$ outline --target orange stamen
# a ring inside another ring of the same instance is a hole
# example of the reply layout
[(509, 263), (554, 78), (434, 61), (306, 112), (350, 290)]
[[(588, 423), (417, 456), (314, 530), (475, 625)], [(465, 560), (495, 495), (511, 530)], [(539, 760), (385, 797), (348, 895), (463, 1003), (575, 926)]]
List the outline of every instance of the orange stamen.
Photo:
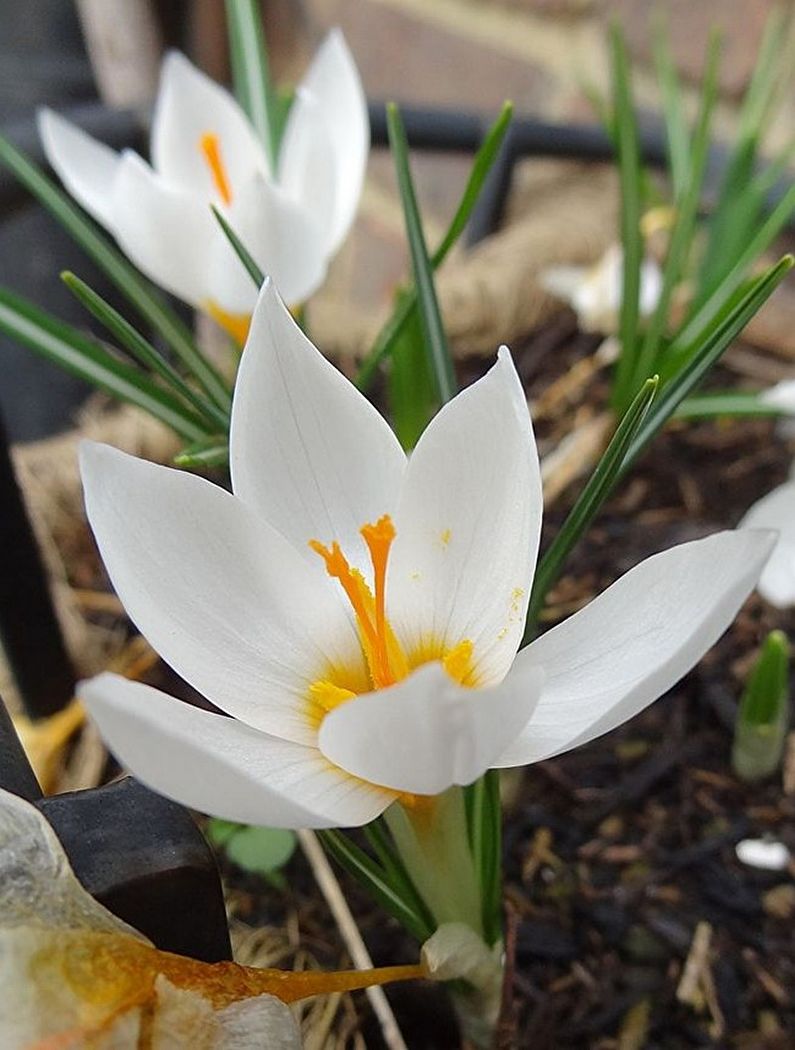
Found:
[(209, 168), (219, 196), (225, 205), (230, 205), (232, 200), (231, 186), (223, 162), (218, 134), (207, 132), (200, 137), (200, 149)]
[(395, 527), (389, 515), (384, 515), (374, 524), (366, 524), (359, 530), (369, 550), (374, 572), (375, 607), (377, 646), (377, 659), (386, 676), (395, 681), (390, 672), (387, 645), (387, 630), (385, 601), (387, 561), (391, 546), (396, 534)]
[(352, 607), (361, 628), (371, 646), (377, 649), (377, 637), (375, 628), (367, 612), (363, 590), (366, 586), (359, 572), (351, 567), (335, 540), (330, 549), (314, 539), (309, 541), (309, 547), (324, 559), (328, 575), (339, 580)]

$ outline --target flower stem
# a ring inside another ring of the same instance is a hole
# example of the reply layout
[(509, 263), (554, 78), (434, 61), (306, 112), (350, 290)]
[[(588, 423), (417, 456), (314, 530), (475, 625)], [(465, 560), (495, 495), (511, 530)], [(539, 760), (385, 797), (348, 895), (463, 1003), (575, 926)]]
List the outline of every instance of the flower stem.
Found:
[(482, 910), (476, 869), (470, 848), (464, 796), (462, 788), (454, 787), (440, 795), (425, 799), (414, 805), (395, 804), (384, 815), (401, 858), (418, 891), (438, 924), (461, 921), (483, 937)]

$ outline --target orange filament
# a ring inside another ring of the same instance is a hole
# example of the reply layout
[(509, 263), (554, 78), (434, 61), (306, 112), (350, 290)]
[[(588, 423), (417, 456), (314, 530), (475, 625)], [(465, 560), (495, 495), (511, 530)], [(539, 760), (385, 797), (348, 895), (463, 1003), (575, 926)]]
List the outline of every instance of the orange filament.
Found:
[(248, 336), (251, 318), (251, 314), (235, 314), (224, 311), (214, 300), (206, 300), (202, 305), (209, 315), (234, 341), (241, 349), (244, 345)]
[(231, 204), (232, 198), (231, 188), (221, 153), (219, 138), (217, 134), (210, 132), (206, 132), (200, 138), (200, 149), (208, 166), (218, 193), (223, 203), (227, 206)]
[(391, 685), (405, 677), (409, 667), (386, 617), (386, 573), (389, 551), (395, 535), (394, 526), (389, 515), (385, 515), (374, 524), (366, 524), (360, 531), (368, 548), (373, 566), (374, 596), (359, 570), (351, 567), (336, 540), (328, 548), (316, 540), (311, 540), (308, 545), (324, 559), (328, 574), (339, 581), (354, 611), (373, 686), (380, 689)]
[(387, 630), (385, 604), (386, 571), (389, 552), (396, 533), (393, 523), (389, 515), (384, 515), (374, 524), (365, 524), (360, 530), (369, 552), (374, 572), (375, 606), (375, 629), (377, 641), (376, 651), (380, 667), (388, 669), (389, 665), (387, 650)]

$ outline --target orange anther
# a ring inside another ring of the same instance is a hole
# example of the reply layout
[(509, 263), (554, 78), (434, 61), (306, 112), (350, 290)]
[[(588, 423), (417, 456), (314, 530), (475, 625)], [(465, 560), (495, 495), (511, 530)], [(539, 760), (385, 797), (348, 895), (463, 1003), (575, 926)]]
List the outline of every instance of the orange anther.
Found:
[(200, 137), (200, 149), (209, 168), (216, 188), (221, 199), (226, 206), (230, 205), (232, 200), (231, 188), (221, 153), (219, 137), (216, 133), (206, 132)]

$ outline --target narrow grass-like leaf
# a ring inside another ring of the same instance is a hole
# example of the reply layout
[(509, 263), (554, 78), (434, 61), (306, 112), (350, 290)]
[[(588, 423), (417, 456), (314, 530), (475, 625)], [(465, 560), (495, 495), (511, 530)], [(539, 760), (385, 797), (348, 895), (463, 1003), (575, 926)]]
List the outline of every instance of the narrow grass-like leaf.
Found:
[(316, 832), (324, 847), (338, 863), (363, 885), (386, 911), (400, 922), (421, 944), (432, 934), (433, 929), (402, 897), (389, 881), (384, 869), (379, 865), (345, 835), (341, 832), (333, 830), (324, 830)]
[(685, 114), (680, 81), (670, 50), (667, 26), (660, 20), (655, 27), (653, 48), (658, 80), (662, 90), (662, 97), (666, 131), (666, 140), (674, 199), (678, 201), (684, 192), (690, 167), (690, 138)]
[(765, 402), (760, 399), (758, 394), (732, 391), (711, 391), (688, 398), (681, 403), (673, 414), (673, 418), (693, 420), (726, 417), (773, 417), (791, 414), (787, 410)]
[(221, 408), (227, 409), (231, 403), (231, 394), (223, 378), (196, 345), (187, 326), (151, 285), (106, 238), (92, 220), (78, 208), (20, 151), (0, 134), (0, 161), (36, 199), (62, 226), (119, 290), (136, 310), (162, 337), (184, 364), (187, 370)]
[(412, 449), (439, 406), (437, 390), (426, 353), (419, 315), (416, 310), (411, 313), (392, 349), (387, 384), (391, 423), (401, 445), (407, 450)]
[(5, 289), (0, 289), (0, 331), (57, 364), (66, 370), (120, 400), (136, 405), (170, 427), (187, 441), (198, 441), (205, 437), (208, 431), (202, 421), (182, 405), (174, 396), (157, 385), (138, 369), (117, 359), (100, 344), (91, 340), (76, 329), (50, 316), (33, 304)]
[(408, 146), (404, 126), (397, 106), (390, 102), (387, 106), (387, 122), (390, 144), (393, 156), (411, 256), (423, 341), (434, 378), (439, 401), (443, 404), (452, 398), (456, 391), (456, 380), (435, 290), (432, 265), (428, 253), (409, 165)]
[(363, 828), (367, 841), (375, 853), (388, 881), (396, 890), (401, 897), (431, 930), (435, 926), (433, 916), (417, 890), (401, 858), (393, 846), (391, 837), (385, 828), (383, 818), (378, 818)]
[(502, 872), (502, 811), (500, 795), (499, 774), (496, 770), (489, 770), (465, 790), (465, 794), (470, 841), (483, 908), (482, 918), (485, 940), (492, 946), (501, 936)]
[(189, 469), (196, 468), (211, 468), (228, 465), (229, 459), (229, 452), (228, 437), (224, 435), (214, 435), (206, 439), (188, 446), (182, 450), (174, 458), (174, 463), (178, 466)]
[(712, 318), (694, 338), (694, 348), (687, 356), (686, 363), (664, 386), (631, 445), (624, 462), (623, 473), (665, 424), (679, 406), (700, 383), (709, 370), (769, 297), (791, 269), (795, 261), (791, 255), (786, 255), (776, 264), (750, 283), (747, 288), (718, 319)]
[(620, 211), (620, 223), (623, 258), (622, 290), (619, 329), (620, 352), (615, 372), (612, 393), (612, 404), (619, 409), (627, 403), (635, 370), (641, 276), (644, 246), (641, 224), (643, 178), (640, 158), (639, 135), (632, 91), (629, 64), (624, 38), (618, 22), (612, 22), (610, 33), (615, 138), (618, 154), (621, 204)]
[(676, 214), (663, 269), (661, 290), (655, 309), (647, 325), (636, 360), (633, 382), (635, 388), (657, 368), (661, 340), (666, 330), (674, 291), (683, 275), (694, 237), (703, 181), (709, 149), (711, 120), (716, 97), (720, 38), (714, 33), (710, 41), (702, 90), (700, 110), (690, 149), (690, 160), (683, 188), (677, 200)]
[(215, 205), (211, 205), (213, 214), (232, 247), (257, 288), (260, 289), (265, 279), (265, 275), (236, 233), (232, 228), (224, 216)]
[(61, 274), (61, 279), (80, 302), (144, 368), (156, 373), (171, 387), (174, 392), (194, 409), (206, 420), (209, 427), (228, 431), (230, 417), (212, 402), (204, 398), (189, 386), (182, 377), (154, 346), (150, 343), (124, 318), (97, 293), (74, 274), (66, 271)]
[(734, 260), (756, 226), (761, 215), (761, 203), (753, 189), (753, 173), (756, 165), (761, 139), (772, 111), (776, 93), (783, 83), (784, 51), (788, 18), (782, 10), (774, 10), (767, 22), (751, 79), (743, 100), (735, 145), (727, 162), (715, 207), (708, 225), (708, 240), (699, 274), (697, 291), (694, 300), (697, 308), (717, 289), (723, 279), (734, 267)]
[(742, 779), (751, 783), (776, 773), (781, 761), (789, 722), (789, 645), (785, 633), (775, 629), (767, 636), (760, 655), (749, 676), (737, 715), (732, 755), (732, 765), (735, 773)]
[(769, 247), (783, 229), (795, 209), (795, 184), (793, 184), (752, 237), (747, 241), (744, 249), (729, 272), (709, 297), (694, 312), (675, 336), (660, 363), (660, 372), (664, 382), (686, 361), (694, 346), (700, 342), (700, 335), (719, 318), (726, 307), (735, 297), (751, 266)]
[[(434, 271), (441, 265), (465, 228), (488, 175), (498, 154), (511, 120), (514, 107), (509, 103), (505, 103), (499, 117), (491, 127), (476, 155), (463, 193), (453, 218), (440, 243), (430, 259)], [(369, 353), (361, 365), (355, 380), (360, 390), (366, 390), (372, 381), (379, 365), (391, 352), (417, 303), (417, 292), (413, 287), (401, 296), (393, 313), (379, 333)]]
[(276, 172), (279, 147), (278, 120), (277, 110), (279, 103), (270, 78), (268, 57), (264, 36), (261, 5), (258, 0), (226, 0), (226, 15), (234, 86), (236, 95), (262, 142), (271, 163), (271, 171)]
[(567, 557), (586, 530), (612, 490), (625, 462), (629, 450), (641, 428), (656, 394), (658, 383), (657, 377), (651, 377), (644, 382), (619, 424), (604, 453), (576, 501), (551, 545), (539, 562), (530, 597), (522, 645), (528, 644), (534, 636), (537, 618), (543, 606), (550, 587), (557, 578)]

